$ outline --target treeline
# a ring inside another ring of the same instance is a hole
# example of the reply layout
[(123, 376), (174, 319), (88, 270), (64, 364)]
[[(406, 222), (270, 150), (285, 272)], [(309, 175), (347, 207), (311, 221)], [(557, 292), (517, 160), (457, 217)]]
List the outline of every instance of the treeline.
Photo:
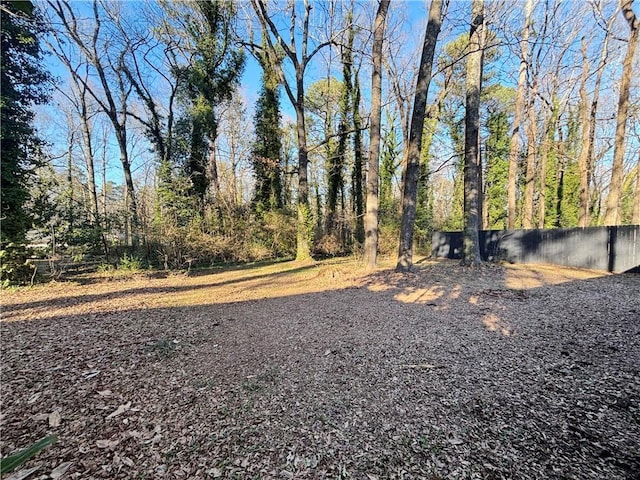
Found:
[[(468, 263), (478, 262), (473, 253), (478, 229), (560, 227), (640, 223), (640, 150), (637, 41), (639, 23), (632, 0), (584, 2), (527, 0), (514, 9), (512, 2), (432, 0), (426, 13), (413, 2), (309, 2), (151, 1), (132, 4), (120, 2), (2, 1), (2, 223), (3, 279), (25, 271), (26, 245), (46, 245), (47, 253), (94, 254), (116, 263), (125, 252), (157, 267), (178, 268), (193, 264), (363, 252), (367, 265), (374, 266), (377, 252), (398, 254), (398, 269), (411, 269), (413, 249), (427, 249), (432, 230), (466, 230)], [(260, 75), (259, 91), (251, 93), (241, 83), (244, 73)]]

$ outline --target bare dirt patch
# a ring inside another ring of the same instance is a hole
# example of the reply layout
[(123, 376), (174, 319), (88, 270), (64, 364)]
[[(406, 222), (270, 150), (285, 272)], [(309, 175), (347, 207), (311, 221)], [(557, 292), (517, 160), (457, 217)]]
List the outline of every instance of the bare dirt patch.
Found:
[(401, 478), (640, 479), (640, 275), (611, 275), (547, 266), (488, 265), (478, 269), (463, 268), (452, 262), (422, 262), (413, 274), (402, 275), (385, 268), (367, 275), (352, 261), (335, 261), (304, 265), (284, 263), (162, 278), (150, 275), (110, 280), (88, 278), (2, 293), (2, 399), (0, 451), (4, 456), (51, 433), (60, 438), (26, 465), (41, 467), (31, 478), (46, 478), (60, 464), (71, 462), (63, 478)]

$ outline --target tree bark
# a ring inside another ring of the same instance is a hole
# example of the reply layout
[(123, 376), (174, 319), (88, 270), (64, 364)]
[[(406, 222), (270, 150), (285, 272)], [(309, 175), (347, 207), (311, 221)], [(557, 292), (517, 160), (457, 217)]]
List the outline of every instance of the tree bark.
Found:
[(589, 223), (588, 219), (589, 213), (589, 185), (588, 166), (589, 144), (590, 119), (586, 86), (589, 75), (590, 67), (587, 52), (587, 45), (586, 38), (582, 37), (582, 47), (583, 65), (579, 92), (580, 100), (582, 135), (582, 141), (578, 164), (580, 180), (579, 193), (579, 208), (578, 227), (586, 227)]
[(525, 8), (525, 24), (523, 30), (521, 42), (521, 57), (515, 106), (515, 111), (510, 145), (509, 164), (508, 183), (507, 228), (512, 230), (516, 225), (516, 215), (517, 173), (518, 168), (519, 148), (519, 141), (520, 129), (522, 124), (527, 73), (529, 60), (528, 47), (529, 36), (531, 25), (531, 16), (533, 8), (533, 0), (527, 0)]
[(527, 161), (525, 177), (525, 186), (523, 202), (523, 210), (522, 227), (525, 229), (531, 229), (534, 225), (534, 200), (536, 167), (536, 151), (537, 145), (536, 138), (538, 133), (535, 106), (535, 98), (537, 91), (536, 79), (534, 79), (531, 89), (528, 110), (528, 127), (526, 132), (527, 138)]
[(296, 114), (296, 126), (298, 149), (298, 182), (297, 215), (298, 221), (296, 259), (301, 261), (310, 258), (311, 254), (310, 243), (311, 245), (311, 218), (308, 200), (308, 150), (306, 138), (306, 127), (304, 113), (304, 88), (301, 74), (297, 82), (297, 102), (294, 106)]
[(636, 164), (636, 181), (634, 199), (633, 203), (632, 218), (632, 225), (640, 225), (640, 153)]
[(479, 146), (479, 111), (483, 64), (484, 0), (472, 0), (472, 16), (469, 43), (469, 52), (466, 69), (466, 98), (465, 131), (464, 176), (464, 213), (463, 252), (462, 264), (474, 266), (481, 264), (479, 233), (481, 218), (480, 157)]
[(372, 91), (370, 129), (370, 141), (368, 161), (367, 195), (365, 221), (364, 263), (367, 268), (371, 269), (375, 268), (377, 260), (378, 231), (379, 181), (379, 164), (381, 116), (382, 78), (382, 51), (384, 36), (385, 22), (389, 4), (389, 0), (380, 0), (375, 19), (373, 49)]
[(412, 268), (413, 244), (413, 232), (416, 213), (416, 203), (420, 166), (420, 151), (422, 142), (427, 96), (432, 74), (433, 61), (436, 44), (442, 23), (442, 16), (443, 0), (432, 0), (430, 7), (418, 75), (407, 150), (406, 172), (403, 180), (404, 184), (402, 203), (402, 213), (398, 260), (395, 270), (402, 271), (408, 271)]
[[(598, 108), (600, 91), (604, 70), (607, 63), (608, 55), (608, 44), (614, 22), (616, 15), (613, 15), (607, 24), (601, 52), (600, 60), (596, 77), (590, 110), (589, 123), (587, 162), (587, 185), (590, 189), (593, 177), (595, 158), (595, 141), (596, 119)], [(586, 212), (580, 212), (586, 219), (585, 227), (589, 225), (592, 208), (592, 199), (591, 192), (588, 190), (588, 203)]]
[(611, 180), (606, 205), (606, 212), (603, 225), (619, 225), (621, 220), (620, 208), (626, 139), (625, 138), (629, 105), (630, 83), (633, 70), (633, 62), (639, 36), (640, 22), (632, 10), (633, 0), (620, 0), (620, 7), (630, 29), (630, 34), (627, 51), (624, 61), (620, 86), (614, 145), (614, 153)]

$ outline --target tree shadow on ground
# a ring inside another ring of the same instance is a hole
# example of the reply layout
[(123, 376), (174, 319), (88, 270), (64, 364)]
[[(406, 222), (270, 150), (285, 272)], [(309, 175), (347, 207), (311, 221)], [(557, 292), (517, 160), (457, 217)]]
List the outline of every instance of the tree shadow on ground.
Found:
[[(51, 309), (58, 307), (71, 307), (85, 303), (98, 303), (107, 299), (111, 300), (121, 298), (134, 297), (140, 295), (148, 295), (163, 294), (172, 295), (206, 289), (220, 288), (235, 284), (251, 282), (257, 280), (263, 280), (267, 281), (310, 270), (314, 268), (315, 264), (296, 266), (292, 262), (294, 266), (283, 271), (272, 272), (246, 276), (224, 280), (216, 281), (215, 272), (207, 275), (195, 275), (195, 279), (202, 278), (202, 282), (191, 280), (185, 276), (181, 280), (174, 278), (172, 284), (164, 286), (150, 286), (159, 278), (149, 277), (144, 277), (140, 280), (148, 280), (150, 284), (133, 288), (118, 288), (118, 283), (127, 283), (131, 278), (124, 278), (110, 282), (101, 281), (103, 286), (107, 286), (107, 291), (102, 293), (89, 293), (73, 296), (61, 296), (57, 298), (8, 305), (3, 312), (4, 319), (11, 319), (16, 316), (15, 312), (22, 310), (36, 309), (45, 307)], [(233, 272), (245, 270), (233, 268), (227, 271)], [(110, 284), (114, 288), (108, 288)]]
[[(39, 460), (52, 468), (62, 461), (74, 461), (73, 471), (84, 476), (123, 478), (169, 474), (191, 477), (338, 478), (347, 474), (364, 478), (631, 478), (640, 466), (637, 445), (640, 438), (640, 321), (640, 278), (627, 274), (547, 285), (545, 273), (532, 274), (529, 280), (513, 284), (508, 268), (490, 266), (476, 271), (438, 262), (405, 276), (384, 270), (359, 279), (349, 288), (328, 289), (340, 271), (312, 279), (307, 293), (260, 298), (271, 276), (263, 278), (254, 298), (232, 302), (220, 301), (218, 284), (212, 282), (198, 305), (148, 308), (134, 298), (122, 309), (95, 316), (70, 313), (31, 320), (3, 322), (3, 417), (2, 454), (50, 432), (59, 435), (60, 443), (41, 454)], [(45, 415), (59, 410), (63, 422), (52, 428)], [(488, 314), (498, 317), (494, 325), (486, 322)]]

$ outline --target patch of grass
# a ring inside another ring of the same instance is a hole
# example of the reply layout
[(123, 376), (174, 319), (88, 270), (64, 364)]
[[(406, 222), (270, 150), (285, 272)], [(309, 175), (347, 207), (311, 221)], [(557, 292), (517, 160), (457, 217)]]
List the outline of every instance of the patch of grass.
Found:
[(214, 389), (217, 384), (214, 380), (208, 379), (206, 380), (194, 380), (192, 384), (194, 388), (199, 389)]
[(163, 338), (148, 346), (146, 350), (150, 353), (154, 354), (161, 358), (168, 358), (172, 356), (175, 352), (178, 346), (179, 341), (175, 340), (171, 340)]
[(277, 368), (272, 368), (264, 372), (254, 376), (249, 376), (245, 382), (243, 382), (242, 387), (244, 390), (252, 392), (260, 391), (271, 385), (275, 384), (280, 375), (280, 374)]

